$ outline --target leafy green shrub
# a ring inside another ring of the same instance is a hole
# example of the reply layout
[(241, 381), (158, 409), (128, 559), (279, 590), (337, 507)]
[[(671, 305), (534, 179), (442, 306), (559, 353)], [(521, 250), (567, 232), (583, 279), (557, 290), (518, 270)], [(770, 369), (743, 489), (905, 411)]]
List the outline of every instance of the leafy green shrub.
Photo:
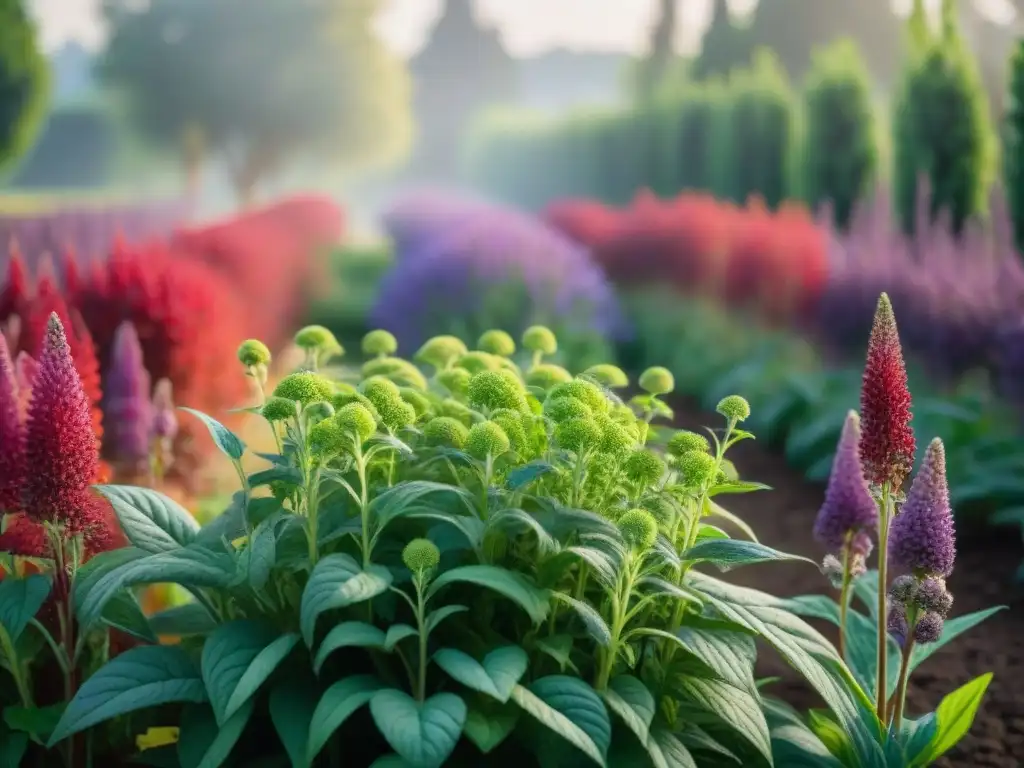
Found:
[(926, 178), (930, 194), (930, 213), (933, 218), (941, 211), (947, 211), (954, 229), (958, 234), (968, 219), (983, 210), (988, 187), (993, 139), (986, 97), (972, 56), (955, 28), (951, 10), (946, 9), (941, 35), (921, 40), (908, 60), (898, 92), (893, 121), (894, 165), (893, 178), (895, 201), (905, 231), (913, 232), (919, 181)]
[(1018, 249), (1024, 249), (1024, 40), (1017, 47), (1011, 61), (1011, 74), (1003, 135), (1002, 154), (1004, 165), (1004, 181)]
[(812, 69), (804, 91), (804, 102), (806, 126), (800, 155), (802, 191), (808, 203), (815, 208), (826, 202), (831, 202), (836, 225), (846, 228), (855, 203), (871, 189), (878, 163), (878, 151), (876, 146), (871, 88), (866, 68), (855, 44), (848, 40), (842, 40), (830, 47), (816, 52)]
[[(56, 747), (116, 717), (120, 734), (138, 723), (179, 724), (181, 733), (146, 732), (153, 759), (176, 765), (252, 764), (269, 758), (301, 767), (325, 762), (383, 766), (500, 765), (711, 765), (725, 753), (750, 765), (925, 765), (964, 734), (990, 676), (984, 676), (947, 697), (938, 717), (900, 724), (901, 698), (893, 737), (872, 710), (873, 666), (859, 658), (846, 665), (825, 638), (794, 614), (808, 605), (729, 584), (699, 569), (801, 559), (727, 534), (709, 522), (714, 516), (737, 522), (715, 499), (764, 487), (737, 479), (725, 455), (732, 446), (753, 436), (740, 426), (752, 415), (746, 399), (732, 394), (717, 404), (726, 424), (707, 439), (676, 433), (660, 451), (649, 426), (672, 411), (662, 399), (675, 388), (671, 372), (653, 367), (639, 377), (643, 393), (627, 405), (593, 379), (622, 380), (609, 369), (535, 388), (507, 358), (432, 339), (416, 357), (432, 362), (425, 385), (404, 390), (378, 374), (347, 383), (303, 370), (281, 380), (263, 411), (283, 446), (256, 473), (243, 470), (244, 443), (212, 418), (201, 416), (216, 443), (237, 469), (242, 486), (226, 511), (203, 527), (170, 499), (146, 488), (97, 486), (112, 505), (131, 546), (97, 555), (81, 570), (72, 558), (56, 599), (86, 641), (114, 627), (152, 643), (154, 635), (178, 636), (181, 643), (134, 646), (101, 665), (57, 711), (37, 709), (25, 697), (5, 708), (5, 749), (14, 735)], [(49, 580), (39, 576), (0, 581), (1, 636), (19, 686), (3, 687), (4, 697), (26, 691), (26, 661), (55, 653), (73, 692), (74, 646), (63, 642), (15, 643), (49, 593)], [(757, 638), (773, 646), (819, 693), (830, 710), (808, 719), (765, 692), (754, 676)], [(180, 584), (195, 601), (147, 618), (132, 600), (134, 586), (156, 582)], [(520, 340), (539, 366), (558, 341), (535, 327)], [(886, 627), (860, 615), (847, 631), (852, 642), (869, 642)]]

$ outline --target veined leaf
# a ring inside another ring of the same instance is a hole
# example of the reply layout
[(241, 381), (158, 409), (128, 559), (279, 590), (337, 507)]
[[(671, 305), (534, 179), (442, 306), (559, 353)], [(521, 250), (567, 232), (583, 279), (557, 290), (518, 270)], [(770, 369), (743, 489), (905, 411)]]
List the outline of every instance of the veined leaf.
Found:
[(913, 766), (924, 766), (931, 765), (957, 743), (968, 732), (989, 684), (993, 676), (991, 672), (980, 676), (945, 697), (935, 712), (937, 723), (936, 732), (924, 756), (915, 760)]
[(329, 655), (338, 649), (348, 647), (377, 648), (383, 649), (385, 644), (385, 632), (373, 625), (358, 621), (348, 621), (337, 625), (330, 630), (319, 647), (315, 657), (313, 666), (315, 674), (319, 674), (322, 667)]
[(210, 632), (218, 626), (217, 622), (201, 604), (194, 602), (190, 602), (164, 610), (155, 614), (149, 618), (150, 625), (155, 634), (165, 636), (180, 636), (201, 635)]
[(183, 710), (181, 721), (181, 728), (178, 744), (178, 756), (182, 768), (219, 768), (225, 764), (251, 718), (254, 708), (254, 702), (249, 701), (223, 724), (219, 726), (209, 705), (190, 705)]
[(245, 452), (245, 446), (239, 437), (215, 419), (197, 410), (185, 407), (181, 407), (177, 409), (191, 414), (200, 419), (207, 428), (216, 445), (223, 453), (234, 461), (240, 460)]
[(51, 583), (49, 578), (41, 574), (34, 574), (23, 578), (7, 577), (0, 581), (0, 631), (7, 635), (6, 639), (12, 648), (31, 619), (36, 615), (50, 593)]
[(657, 707), (653, 696), (647, 687), (638, 678), (628, 675), (620, 675), (611, 680), (607, 689), (599, 692), (608, 708), (621, 719), (642, 745), (646, 745), (650, 736), (650, 729)]
[(289, 676), (277, 683), (270, 693), (269, 700), (269, 708), (271, 719), (291, 762), (292, 768), (309, 768), (312, 761), (306, 754), (309, 731), (317, 699), (317, 692), (311, 680)]
[(481, 662), (458, 649), (446, 648), (438, 649), (432, 660), (452, 678), (467, 687), (489, 696), (504, 704), (508, 701), (513, 688), (526, 672), (529, 660), (525, 651), (521, 647), (509, 645), (490, 651)]
[(353, 714), (360, 708), (368, 703), (375, 693), (383, 688), (381, 683), (371, 675), (360, 675), (342, 679), (328, 688), (317, 704), (311, 720), (305, 757), (311, 762), (315, 759), (335, 731)]
[(443, 572), (431, 583), (426, 596), (431, 600), (443, 587), (456, 583), (469, 583), (495, 591), (516, 603), (527, 612), (535, 624), (539, 624), (548, 616), (549, 608), (550, 592), (536, 586), (519, 573), (488, 565), (467, 565)]
[(606, 767), (606, 757), (611, 741), (611, 725), (606, 708), (597, 693), (581, 679), (558, 675), (540, 679), (527, 688), (517, 685), (513, 690), (512, 699), (528, 714), (585, 755), (602, 768)]
[(467, 716), (467, 708), (462, 699), (451, 693), (438, 693), (421, 702), (417, 701), (403, 691), (395, 689), (386, 689), (375, 692), (370, 701), (370, 709), (378, 729), (395, 752), (410, 763), (423, 768), (440, 768), (456, 748)]
[(773, 561), (801, 561), (816, 565), (813, 561), (806, 557), (783, 553), (754, 541), (718, 538), (701, 541), (681, 554), (681, 559), (699, 562), (710, 562), (724, 572), (740, 566)]
[(383, 566), (371, 565), (365, 572), (354, 558), (346, 554), (332, 554), (323, 558), (317, 563), (303, 592), (300, 609), (300, 622), (303, 637), (307, 646), (312, 647), (316, 621), (322, 612), (366, 601), (386, 591), (392, 581), (391, 572)]
[(199, 524), (191, 514), (179, 504), (165, 495), (154, 490), (140, 487), (115, 485), (96, 485), (95, 489), (109, 500), (127, 539), (134, 546), (147, 552), (156, 553), (175, 549), (189, 545), (194, 541), (199, 530)]

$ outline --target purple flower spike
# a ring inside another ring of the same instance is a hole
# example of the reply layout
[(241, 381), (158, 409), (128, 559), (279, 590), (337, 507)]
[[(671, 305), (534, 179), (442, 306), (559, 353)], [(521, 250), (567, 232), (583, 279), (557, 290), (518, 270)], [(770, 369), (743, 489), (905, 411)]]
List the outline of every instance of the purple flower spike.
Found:
[(947, 484), (944, 446), (939, 438), (935, 438), (930, 444), (901, 511), (892, 522), (889, 541), (889, 554), (894, 564), (919, 575), (946, 577), (952, 572), (955, 558), (955, 531)]
[(864, 534), (877, 528), (877, 508), (864, 477), (859, 454), (860, 428), (858, 415), (852, 411), (848, 414), (840, 439), (827, 487), (825, 500), (818, 514), (814, 527), (814, 537), (832, 552), (841, 552), (852, 536), (862, 550), (866, 544), (870, 552), (870, 539)]
[(153, 416), (149, 395), (150, 389), (150, 377), (144, 366), (142, 349), (134, 326), (126, 321), (119, 326), (114, 337), (110, 367), (106, 381), (104, 410), (106, 415), (108, 442), (116, 459), (128, 463), (143, 463), (148, 459), (150, 451), (150, 438)]

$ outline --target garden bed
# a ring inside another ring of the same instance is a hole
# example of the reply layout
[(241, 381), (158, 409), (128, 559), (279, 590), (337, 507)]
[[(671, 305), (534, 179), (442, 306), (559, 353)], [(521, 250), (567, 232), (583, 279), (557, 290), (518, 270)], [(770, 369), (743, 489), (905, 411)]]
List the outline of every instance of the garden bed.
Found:
[[(1016, 768), (1024, 751), (1024, 689), (1019, 682), (1024, 673), (1024, 603), (1020, 589), (1009, 586), (1020, 562), (1020, 544), (1015, 536), (990, 530), (967, 541), (961, 535), (957, 567), (948, 584), (955, 597), (954, 616), (1005, 603), (1011, 607), (991, 617), (980, 630), (968, 633), (934, 654), (915, 675), (907, 703), (911, 712), (932, 711), (944, 694), (986, 671), (995, 674), (973, 726), (958, 746), (934, 764), (948, 768), (970, 765), (979, 768)], [(803, 479), (782, 457), (772, 455), (754, 443), (742, 443), (730, 454), (743, 478), (772, 486), (771, 492), (731, 496), (727, 507), (751, 525), (764, 543), (779, 550), (816, 557), (822, 550), (812, 537), (813, 522), (823, 498), (824, 488)], [(746, 567), (729, 576), (730, 581), (781, 596), (821, 593), (827, 588), (824, 577), (804, 563), (776, 563)], [(781, 677), (773, 692), (800, 709), (815, 705), (814, 693), (777, 657), (764, 648), (759, 675)], [(691, 401), (676, 402), (676, 427), (695, 429), (717, 422), (718, 416), (701, 411)]]

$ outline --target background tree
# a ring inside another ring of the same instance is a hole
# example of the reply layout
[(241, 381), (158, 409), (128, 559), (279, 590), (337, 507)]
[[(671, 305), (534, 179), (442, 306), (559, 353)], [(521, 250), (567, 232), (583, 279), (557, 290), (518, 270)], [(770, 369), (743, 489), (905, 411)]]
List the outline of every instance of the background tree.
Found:
[(800, 156), (803, 192), (809, 204), (816, 207), (827, 201), (832, 204), (836, 224), (845, 228), (856, 200), (869, 191), (874, 180), (878, 162), (878, 154), (869, 76), (858, 48), (851, 39), (842, 39), (814, 53), (812, 70), (804, 87), (804, 111), (806, 124)]
[(641, 101), (649, 101), (653, 96), (666, 75), (674, 57), (674, 38), (677, 19), (676, 0), (659, 0), (657, 17), (652, 31), (650, 47), (646, 57), (640, 62), (638, 75), (637, 94)]
[(898, 92), (893, 121), (894, 167), (893, 180), (895, 203), (905, 231), (913, 232), (919, 179), (927, 175), (931, 194), (931, 216), (947, 210), (955, 231), (959, 232), (967, 219), (983, 209), (992, 163), (994, 144), (986, 96), (980, 84), (976, 65), (957, 29), (955, 2), (943, 0), (942, 28), (940, 33), (918, 41), (908, 57), (903, 81)]
[(39, 47), (36, 27), (29, 17), (23, 0), (0, 0), (0, 170), (31, 147), (43, 123), (47, 110), (50, 83), (48, 63)]
[(750, 65), (751, 51), (748, 29), (735, 21), (729, 9), (728, 0), (714, 0), (712, 19), (702, 38), (701, 49), (693, 64), (692, 77), (696, 80), (704, 80), (718, 76), (728, 76), (734, 69)]
[(105, 9), (112, 35), (100, 71), (106, 82), (126, 92), (135, 124), (156, 143), (181, 148), (188, 163), (196, 163), (196, 147), (225, 161), (241, 203), (251, 203), (259, 184), (305, 153), (344, 169), (374, 165), (395, 159), (407, 149), (411, 136), (410, 87), (406, 70), (376, 36), (371, 26), (379, 6), (377, 0), (260, 0), (151, 0), (147, 5), (128, 0), (106, 0)]

